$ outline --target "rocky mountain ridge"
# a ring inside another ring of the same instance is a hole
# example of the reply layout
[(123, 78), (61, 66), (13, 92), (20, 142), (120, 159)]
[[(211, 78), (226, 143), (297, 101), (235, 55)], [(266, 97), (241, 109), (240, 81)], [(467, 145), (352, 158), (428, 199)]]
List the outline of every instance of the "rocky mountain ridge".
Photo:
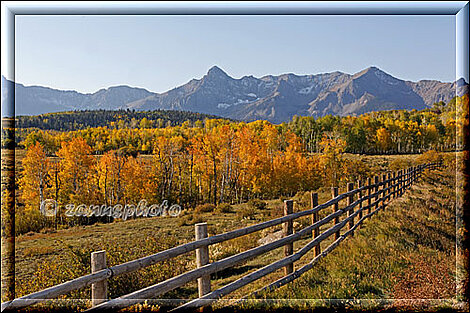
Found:
[[(261, 119), (277, 123), (288, 121), (295, 115), (322, 116), (329, 114), (338, 115), (357, 115), (372, 111), (398, 109), (424, 109), (439, 101), (447, 102), (457, 94), (469, 89), (463, 79), (453, 83), (449, 83), (432, 80), (422, 80), (417, 82), (405, 81), (394, 77), (375, 67), (370, 67), (352, 75), (340, 72), (325, 73), (313, 75), (282, 74), (277, 76), (269, 75), (258, 78), (249, 75), (238, 79), (231, 77), (215, 65), (201, 79), (193, 79), (185, 84), (163, 93), (154, 93), (145, 89), (126, 86), (117, 86), (103, 89), (91, 94), (85, 94), (74, 91), (65, 91), (44, 87), (16, 84), (16, 115), (32, 115), (69, 110), (118, 109), (153, 110), (160, 109), (179, 110), (210, 114), (246, 121)], [(2, 93), (2, 100), (7, 100), (8, 92), (3, 88)], [(8, 81), (2, 77), (3, 85), (8, 85)]]

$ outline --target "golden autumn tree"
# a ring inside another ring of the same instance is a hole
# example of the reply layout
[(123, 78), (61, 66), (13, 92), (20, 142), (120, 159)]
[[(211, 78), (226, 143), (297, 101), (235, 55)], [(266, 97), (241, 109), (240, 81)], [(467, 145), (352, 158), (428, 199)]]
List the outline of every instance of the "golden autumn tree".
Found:
[(391, 137), (389, 132), (386, 128), (382, 127), (377, 130), (376, 135), (378, 145), (381, 149), (382, 153), (387, 152), (388, 152), (391, 147)]
[(60, 190), (61, 192), (62, 182), (60, 176), (61, 168), (62, 164), (59, 159), (56, 157), (49, 162), (49, 165), (50, 163), (49, 170), (50, 184), (52, 185), (51, 190), (51, 196), (58, 204), (60, 200), (59, 198)]
[(439, 135), (435, 125), (431, 124), (427, 124), (429, 125), (421, 125), (420, 128), (420, 132), (422, 135), (421, 149), (427, 149), (431, 147), (433, 143), (437, 141)]
[(50, 167), (50, 163), (46, 156), (42, 146), (38, 141), (36, 143), (30, 146), (23, 161), (23, 175), (19, 182), (22, 193), (22, 198), (25, 204), (27, 210), (39, 210), (40, 205), (46, 198), (46, 190), (51, 187), (49, 172)]
[(172, 192), (175, 182), (179, 163), (181, 162), (181, 157), (183, 146), (183, 138), (180, 136), (159, 136), (154, 143), (154, 176), (159, 187), (159, 191), (161, 200), (169, 200), (172, 196)]
[(226, 194), (230, 195), (230, 187), (232, 187), (236, 181), (236, 176), (233, 174), (237, 171), (234, 168), (237, 162), (238, 147), (238, 139), (235, 131), (232, 126), (228, 125), (221, 125), (218, 130), (219, 135), (220, 147), (218, 151), (217, 158), (220, 165), (220, 185), (218, 197), (218, 202), (223, 203), (225, 199)]
[(216, 126), (194, 137), (193, 138), (191, 143), (194, 155), (195, 155), (195, 172), (199, 174), (199, 187), (207, 186), (208, 189), (207, 194), (207, 198), (209, 202), (217, 203), (217, 188), (219, 165), (219, 151), (221, 147), (221, 142), (217, 130), (217, 126)]
[(299, 163), (301, 163), (303, 158), (299, 153), (301, 150), (300, 142), (297, 141), (295, 135), (289, 133), (286, 137), (288, 144), (285, 151), (281, 152), (278, 152), (275, 158), (275, 163), (274, 170), (275, 172), (274, 177), (276, 177), (276, 181), (275, 185), (280, 186), (279, 192), (283, 194), (290, 194), (294, 192), (299, 182), (299, 173), (298, 171), (299, 167)]
[(113, 205), (119, 203), (123, 195), (124, 184), (123, 183), (123, 170), (126, 163), (127, 159), (122, 153), (111, 150), (104, 154), (96, 165), (96, 178), (101, 201), (102, 201), (107, 205)]
[(61, 166), (59, 175), (62, 183), (61, 193), (64, 201), (79, 204), (88, 204), (92, 202), (95, 197), (96, 188), (93, 188), (94, 179), (93, 174), (95, 160), (91, 153), (91, 149), (84, 139), (80, 138), (74, 138), (68, 142), (63, 142), (57, 154), (60, 159)]
[(322, 153), (320, 157), (320, 167), (323, 171), (323, 175), (325, 180), (325, 185), (338, 186), (339, 182), (344, 179), (348, 169), (345, 168), (345, 161), (343, 157), (344, 150), (345, 144), (344, 140), (337, 138), (329, 138), (328, 136), (324, 136), (319, 144), (321, 148)]
[(126, 204), (132, 204), (137, 205), (141, 200), (145, 200), (150, 203), (156, 201), (158, 190), (151, 177), (150, 164), (141, 158), (128, 157), (122, 170), (122, 185), (124, 186), (123, 191), (123, 199)]
[(284, 172), (283, 177), (284, 175), (288, 187), (286, 191), (291, 194), (293, 194), (299, 191), (307, 191), (319, 187), (318, 174), (318, 163), (315, 156), (307, 157), (306, 154), (305, 148), (299, 137), (292, 133), (287, 133), (287, 139), (288, 145), (284, 154), (283, 168)]
[(239, 149), (239, 177), (238, 179), (240, 186), (237, 191), (237, 195), (240, 200), (247, 197), (249, 193), (253, 193), (258, 194), (265, 191), (265, 186), (269, 184), (274, 190), (275, 186), (272, 185), (272, 173), (273, 167), (269, 164), (273, 161), (268, 154), (266, 141), (256, 135), (256, 134), (252, 127), (244, 126), (238, 131)]

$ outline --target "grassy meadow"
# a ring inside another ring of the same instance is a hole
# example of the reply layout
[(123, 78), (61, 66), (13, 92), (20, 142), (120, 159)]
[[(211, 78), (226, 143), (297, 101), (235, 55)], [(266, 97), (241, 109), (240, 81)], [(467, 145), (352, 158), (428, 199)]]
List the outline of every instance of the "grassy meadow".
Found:
[[(429, 173), (401, 197), (391, 202), (385, 211), (380, 212), (369, 220), (356, 232), (354, 237), (349, 238), (330, 254), (319, 262), (314, 269), (292, 283), (271, 292), (264, 292), (256, 299), (296, 299), (292, 301), (276, 301), (272, 303), (254, 300), (241, 305), (242, 309), (248, 307), (270, 309), (293, 307), (301, 310), (319, 307), (346, 307), (360, 309), (377, 309), (392, 308), (402, 310), (434, 310), (454, 308), (457, 299), (456, 272), (456, 240), (455, 173), (446, 169)], [(359, 301), (337, 301), (344, 299), (355, 299)]]
[[(272, 292), (259, 294), (258, 299), (310, 299), (302, 300), (265, 302), (257, 300), (235, 305), (235, 309), (263, 310), (293, 308), (308, 310), (320, 306), (334, 306), (336, 302), (330, 302), (320, 299), (369, 299), (382, 301), (363, 301), (352, 305), (357, 308), (372, 307), (420, 308), (421, 302), (405, 301), (380, 302), (387, 299), (456, 299), (456, 244), (455, 164), (450, 161), (447, 168), (427, 174), (401, 198), (392, 201), (386, 209), (365, 222), (363, 226), (306, 274), (292, 283)], [(283, 216), (283, 199), (264, 200), (265, 206), (254, 202), (214, 208), (194, 210), (185, 209), (179, 217), (141, 218), (60, 229), (45, 229), (20, 235), (16, 241), (16, 281), (17, 297), (55, 285), (90, 272), (90, 252), (106, 249), (108, 266), (115, 265), (154, 253), (194, 240), (194, 223), (207, 222), (210, 236)], [(110, 279), (108, 283), (108, 296), (114, 298), (159, 282), (196, 267), (194, 251), (136, 272)], [(283, 247), (234, 267), (212, 275), (212, 291), (272, 262), (283, 256)], [(257, 246), (259, 240), (281, 229), (279, 226), (222, 243), (210, 246), (210, 262), (215, 261)], [(347, 155), (348, 158), (362, 158), (376, 173), (400, 164), (407, 167), (417, 155), (392, 155), (370, 156)], [(283, 276), (282, 269), (228, 295), (227, 299), (245, 296)], [(197, 283), (193, 282), (161, 296), (165, 299), (197, 299)], [(298, 193), (294, 198), (294, 211), (309, 209), (309, 193)], [(89, 287), (61, 297), (68, 299), (89, 299), (92, 294)], [(90, 304), (88, 300), (72, 302), (58, 302), (71, 311), (83, 309)], [(319, 188), (319, 204), (331, 199), (330, 188)], [(310, 216), (294, 222), (295, 231), (310, 224)], [(295, 264), (296, 269), (309, 262), (313, 256), (313, 250)], [(454, 302), (436, 301), (431, 308), (450, 307)], [(294, 243), (294, 251), (307, 243), (309, 238)], [(223, 310), (223, 306), (232, 302), (223, 301), (214, 305), (215, 310)], [(127, 310), (159, 309), (140, 305)], [(17, 150), (18, 166), (24, 151)], [(331, 208), (319, 214), (321, 218), (331, 212)], [(330, 238), (321, 244), (325, 247), (333, 240)], [(339, 193), (345, 192), (345, 186), (340, 186)], [(448, 154), (447, 159), (452, 160), (452, 154)], [(331, 227), (331, 222), (322, 229)]]

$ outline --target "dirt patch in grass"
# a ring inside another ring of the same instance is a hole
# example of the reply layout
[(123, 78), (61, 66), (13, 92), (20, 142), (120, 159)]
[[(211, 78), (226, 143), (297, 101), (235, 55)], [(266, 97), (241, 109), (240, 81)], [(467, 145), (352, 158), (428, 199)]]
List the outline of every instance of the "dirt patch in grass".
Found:
[(412, 256), (409, 260), (411, 264), (402, 272), (396, 278), (396, 282), (393, 287), (393, 299), (447, 299), (455, 297), (456, 293), (455, 268), (455, 264), (444, 258), (439, 258), (429, 257), (427, 258)]

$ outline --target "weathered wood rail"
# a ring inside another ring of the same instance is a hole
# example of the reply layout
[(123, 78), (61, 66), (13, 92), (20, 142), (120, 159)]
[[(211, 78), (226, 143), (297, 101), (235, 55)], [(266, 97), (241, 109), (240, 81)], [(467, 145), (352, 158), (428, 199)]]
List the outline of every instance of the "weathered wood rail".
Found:
[[(91, 256), (92, 273), (40, 291), (1, 304), (3, 309), (18, 309), (56, 298), (75, 290), (91, 286), (92, 290), (92, 306), (88, 311), (123, 308), (142, 302), (146, 299), (154, 299), (158, 296), (196, 280), (198, 281), (199, 297), (180, 306), (175, 309), (198, 308), (209, 305), (220, 298), (283, 267), (286, 274), (282, 278), (252, 293), (256, 295), (261, 291), (271, 290), (293, 281), (311, 268), (349, 236), (353, 236), (354, 232), (362, 222), (384, 208), (393, 199), (401, 196), (422, 174), (425, 170), (432, 170), (441, 167), (442, 163), (429, 163), (374, 177), (374, 184), (369, 177), (366, 184), (359, 180), (355, 188), (353, 183), (347, 183), (347, 192), (338, 195), (338, 187), (332, 187), (332, 199), (322, 204), (318, 204), (318, 194), (311, 192), (311, 209), (293, 213), (293, 200), (285, 200), (284, 216), (247, 227), (216, 235), (207, 238), (207, 223), (196, 224), (196, 240), (155, 254), (107, 268), (105, 251), (94, 252)], [(107, 299), (107, 282), (109, 278), (132, 272), (192, 251), (196, 251), (196, 260), (197, 268), (153, 285), (114, 299)], [(274, 241), (211, 263), (209, 261), (209, 246), (281, 224), (284, 228), (284, 237)], [(246, 275), (216, 290), (211, 291), (210, 274), (229, 268), (273, 250), (284, 246), (284, 254), (283, 258)], [(312, 224), (294, 233), (292, 226), (294, 219), (310, 215)], [(294, 271), (294, 263), (314, 248), (314, 258), (308, 263)], [(293, 243), (307, 237), (313, 239), (294, 253)], [(334, 209), (325, 218), (319, 219), (319, 212), (330, 207)], [(322, 250), (321, 243), (334, 234), (334, 241)], [(320, 233), (320, 227), (332, 221), (333, 225)], [(346, 207), (340, 208), (339, 202), (346, 199)], [(348, 225), (348, 230), (341, 235), (341, 230)], [(346, 214), (344, 220), (339, 218)]]

